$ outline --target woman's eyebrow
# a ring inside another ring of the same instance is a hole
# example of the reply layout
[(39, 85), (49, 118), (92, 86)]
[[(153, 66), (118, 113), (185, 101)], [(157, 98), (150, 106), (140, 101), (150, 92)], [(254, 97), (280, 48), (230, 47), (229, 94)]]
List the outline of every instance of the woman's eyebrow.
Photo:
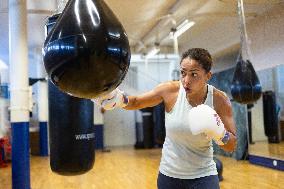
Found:
[(184, 68), (181, 67), (181, 70), (184, 71), (190, 72), (195, 71), (199, 71), (201, 69), (195, 68), (188, 70)]

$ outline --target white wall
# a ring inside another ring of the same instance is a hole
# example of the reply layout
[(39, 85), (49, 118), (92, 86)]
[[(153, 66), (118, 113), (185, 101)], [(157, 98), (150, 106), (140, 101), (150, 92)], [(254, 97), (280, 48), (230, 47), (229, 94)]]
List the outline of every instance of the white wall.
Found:
[[(174, 66), (174, 59), (168, 59), (163, 57), (153, 59), (148, 62), (147, 67), (145, 64), (144, 59), (132, 59), (131, 66), (135, 69), (129, 69), (126, 77), (123, 82), (119, 87), (120, 89), (124, 90), (127, 94), (132, 95), (140, 94), (151, 89), (161, 82), (171, 80), (171, 72)], [(134, 145), (136, 141), (135, 128), (135, 111), (117, 110), (107, 111), (104, 115), (104, 140), (105, 146), (121, 146)], [(135, 80), (134, 84), (129, 80)]]
[(239, 45), (236, 45), (227, 50), (223, 53), (220, 55), (214, 56), (213, 59), (212, 73), (217, 73), (231, 68), (235, 67), (237, 60), (237, 56), (238, 58), (240, 48)]
[(247, 26), (248, 31), (248, 35), (251, 43), (250, 46), (252, 54), (251, 60), (256, 70), (260, 70), (277, 66), (277, 65), (284, 64), (284, 55), (283, 51), (284, 45), (284, 3), (277, 5), (271, 10), (263, 15), (258, 17), (252, 22)]
[(104, 140), (105, 146), (121, 146), (134, 145), (136, 140), (135, 137), (135, 116), (134, 111), (129, 111), (118, 109), (110, 111), (106, 111), (104, 115)]
[[(284, 64), (284, 55), (283, 51), (284, 47), (284, 3), (279, 4), (262, 15), (263, 16), (258, 16), (254, 19), (247, 22), (247, 30), (249, 42), (249, 47), (251, 51), (251, 55), (250, 59), (256, 71), (274, 67), (278, 65)], [(232, 37), (232, 41), (228, 40), (222, 41), (225, 43), (231, 45), (224, 49), (220, 49), (220, 44), (216, 44), (216, 49), (217, 55), (212, 51), (215, 57), (215, 67), (213, 67), (213, 72), (219, 72), (230, 68), (236, 65), (236, 57), (234, 61), (230, 61), (231, 57), (236, 55), (231, 51), (236, 51), (237, 43), (240, 43), (233, 38)], [(235, 27), (233, 32), (228, 36), (235, 32), (239, 32), (237, 27)], [(226, 54), (222, 53), (221, 57), (218, 54), (224, 50)]]
[(152, 89), (160, 83), (166, 81), (171, 80), (170, 75), (170, 62), (165, 62), (163, 61), (161, 62), (160, 63), (158, 59), (157, 62), (152, 62), (147, 64), (149, 65), (147, 66), (143, 63), (132, 63), (132, 65), (137, 67), (138, 74), (137, 78), (138, 84), (138, 89), (142, 91), (147, 91)]

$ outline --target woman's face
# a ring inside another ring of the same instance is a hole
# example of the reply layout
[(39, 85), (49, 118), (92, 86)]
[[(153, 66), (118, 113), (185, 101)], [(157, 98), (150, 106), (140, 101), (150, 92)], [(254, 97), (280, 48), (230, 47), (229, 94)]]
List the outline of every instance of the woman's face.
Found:
[(204, 87), (206, 86), (208, 81), (211, 77), (211, 72), (206, 73), (206, 72), (202, 67), (196, 60), (188, 58), (184, 58), (186, 59), (183, 59), (180, 65), (181, 79), (182, 84), (187, 94), (188, 95), (192, 96), (193, 95), (199, 95), (201, 94), (199, 93), (204, 91)]

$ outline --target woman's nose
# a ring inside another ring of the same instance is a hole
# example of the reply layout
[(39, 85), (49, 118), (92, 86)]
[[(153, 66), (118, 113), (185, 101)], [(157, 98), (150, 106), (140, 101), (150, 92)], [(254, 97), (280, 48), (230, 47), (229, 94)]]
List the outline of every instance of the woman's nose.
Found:
[(184, 79), (185, 84), (188, 85), (191, 83), (191, 78), (189, 76), (185, 76)]

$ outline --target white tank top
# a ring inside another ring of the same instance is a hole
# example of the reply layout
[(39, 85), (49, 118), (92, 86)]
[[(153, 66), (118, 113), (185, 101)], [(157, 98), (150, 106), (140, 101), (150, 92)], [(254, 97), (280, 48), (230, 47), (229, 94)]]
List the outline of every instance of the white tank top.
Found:
[[(163, 174), (170, 177), (184, 179), (193, 179), (213, 175), (218, 175), (216, 165), (213, 159), (213, 149), (211, 140), (206, 139), (206, 134), (192, 135), (190, 127), (187, 121), (187, 117), (188, 113), (192, 107), (187, 100), (185, 91), (181, 83), (177, 99), (175, 105), (169, 113), (165, 112), (165, 116), (166, 136), (165, 141), (163, 145), (162, 154), (159, 171)], [(214, 86), (208, 85), (208, 91), (206, 99), (204, 104), (205, 104), (213, 108), (213, 92)]]

